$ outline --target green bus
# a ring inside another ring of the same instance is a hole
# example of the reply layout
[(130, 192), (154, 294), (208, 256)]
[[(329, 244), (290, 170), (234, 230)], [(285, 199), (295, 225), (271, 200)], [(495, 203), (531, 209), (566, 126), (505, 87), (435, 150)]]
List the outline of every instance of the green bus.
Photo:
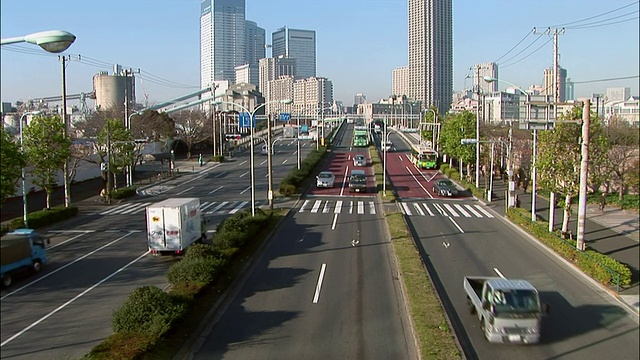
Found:
[(411, 154), (410, 158), (415, 167), (421, 169), (436, 169), (438, 160), (438, 154), (435, 150), (425, 147), (421, 146), (419, 147), (412, 147)]
[(353, 146), (356, 147), (368, 147), (370, 142), (369, 131), (366, 127), (364, 127), (356, 126), (354, 130), (353, 142)]

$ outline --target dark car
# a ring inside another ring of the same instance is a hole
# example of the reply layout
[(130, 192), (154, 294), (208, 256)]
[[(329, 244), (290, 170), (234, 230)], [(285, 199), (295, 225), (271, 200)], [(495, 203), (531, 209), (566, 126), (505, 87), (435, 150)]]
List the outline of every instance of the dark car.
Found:
[(458, 191), (456, 186), (451, 180), (447, 179), (437, 180), (434, 184), (433, 189), (433, 193), (441, 196), (452, 197), (457, 195)]
[(349, 179), (349, 192), (366, 192), (366, 174), (364, 170), (352, 170)]

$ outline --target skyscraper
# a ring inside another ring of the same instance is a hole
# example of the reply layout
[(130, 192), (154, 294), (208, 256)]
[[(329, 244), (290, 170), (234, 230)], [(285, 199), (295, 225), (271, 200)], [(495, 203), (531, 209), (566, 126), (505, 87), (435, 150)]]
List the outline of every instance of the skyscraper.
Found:
[(272, 33), (272, 57), (284, 56), (285, 57), (296, 59), (297, 68), (296, 69), (296, 78), (316, 77), (316, 42), (315, 31), (309, 30), (290, 29), (285, 26)]
[(266, 33), (265, 29), (258, 27), (256, 22), (250, 21), (247, 20), (245, 33), (246, 39), (246, 54), (245, 58), (246, 62), (249, 66), (249, 81), (248, 82), (257, 86), (259, 85), (259, 59), (265, 58), (266, 54), (265, 43), (266, 45)]
[(493, 93), (498, 91), (498, 81), (487, 82), (483, 80), (486, 77), (494, 78), (498, 78), (498, 64), (491, 62), (493, 63), (485, 63), (475, 64), (473, 67), (474, 91), (475, 93), (486, 94)]
[(245, 0), (201, 0), (200, 35), (201, 86), (205, 87), (211, 84), (216, 80), (228, 80), (234, 83), (235, 77), (234, 66), (246, 64), (246, 43)]
[(452, 99), (453, 83), (453, 35), (452, 0), (408, 0), (409, 28), (409, 97), (422, 102), (424, 107), (436, 106), (440, 114), (444, 114), (449, 110)]

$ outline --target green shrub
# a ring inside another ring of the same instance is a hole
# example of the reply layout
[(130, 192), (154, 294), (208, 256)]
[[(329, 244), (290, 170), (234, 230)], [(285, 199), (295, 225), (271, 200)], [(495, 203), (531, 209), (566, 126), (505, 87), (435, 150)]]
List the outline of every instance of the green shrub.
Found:
[(297, 188), (295, 185), (291, 184), (281, 184), (278, 191), (281, 194), (285, 196), (289, 196), (293, 195), (297, 192)]
[(138, 358), (153, 346), (158, 339), (148, 334), (139, 332), (116, 332), (95, 347), (86, 355), (82, 357), (82, 360), (129, 360)]
[(173, 322), (184, 314), (187, 308), (185, 304), (177, 302), (173, 297), (154, 286), (144, 286), (133, 291), (122, 306), (113, 312), (112, 324), (114, 332), (140, 332), (156, 338), (158, 338), (168, 330)]
[(217, 156), (212, 156), (211, 159), (212, 162), (223, 162), (224, 160), (224, 156), (222, 155), (215, 155)]
[(213, 237), (212, 241), (214, 245), (223, 248), (238, 248), (245, 244), (249, 237), (243, 232), (230, 230), (224, 232), (218, 233)]
[(197, 259), (218, 258), (222, 258), (220, 250), (208, 244), (198, 243), (190, 245), (188, 249), (185, 253), (184, 257), (190, 259)]
[(190, 283), (202, 285), (208, 285), (214, 281), (220, 269), (225, 262), (224, 260), (213, 258), (184, 258), (172, 265), (167, 271), (166, 276), (171, 284)]
[(123, 188), (120, 188), (112, 190), (111, 195), (112, 199), (122, 199), (132, 197), (136, 195), (136, 188), (134, 187), (127, 187)]

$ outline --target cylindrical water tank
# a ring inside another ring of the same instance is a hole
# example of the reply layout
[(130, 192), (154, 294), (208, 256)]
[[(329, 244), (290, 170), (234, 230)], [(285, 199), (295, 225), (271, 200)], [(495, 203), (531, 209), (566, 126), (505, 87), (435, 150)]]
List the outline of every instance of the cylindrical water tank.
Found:
[(96, 98), (96, 108), (102, 110), (111, 110), (122, 111), (127, 97), (130, 104), (135, 104), (135, 97), (133, 83), (133, 76), (128, 76), (108, 75), (103, 73), (95, 74), (93, 79)]

